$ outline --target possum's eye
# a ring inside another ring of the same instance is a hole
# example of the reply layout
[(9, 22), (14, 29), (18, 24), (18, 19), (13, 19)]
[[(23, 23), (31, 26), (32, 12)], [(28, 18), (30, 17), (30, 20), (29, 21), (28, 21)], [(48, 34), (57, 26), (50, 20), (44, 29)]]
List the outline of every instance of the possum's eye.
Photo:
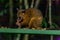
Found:
[(24, 15), (26, 13), (21, 13)]
[(25, 13), (25, 11), (22, 11), (23, 16)]
[(20, 17), (18, 17), (18, 20), (23, 19)]

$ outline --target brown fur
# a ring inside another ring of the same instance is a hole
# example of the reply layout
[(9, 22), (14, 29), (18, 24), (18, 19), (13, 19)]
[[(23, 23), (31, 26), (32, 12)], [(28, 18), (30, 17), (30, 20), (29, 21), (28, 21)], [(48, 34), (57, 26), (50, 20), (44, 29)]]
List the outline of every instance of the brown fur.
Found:
[[(18, 11), (17, 16), (18, 17), (20, 17), (24, 20), (18, 24), (22, 25), (20, 26), (25, 25), (25, 27), (29, 28), (33, 28), (37, 29), (38, 28), (42, 28), (41, 23), (42, 25), (43, 16), (41, 11), (35, 8), (30, 8), (26, 10), (25, 11), (23, 14), (21, 10)], [(17, 21), (18, 21), (18, 20), (17, 19)]]

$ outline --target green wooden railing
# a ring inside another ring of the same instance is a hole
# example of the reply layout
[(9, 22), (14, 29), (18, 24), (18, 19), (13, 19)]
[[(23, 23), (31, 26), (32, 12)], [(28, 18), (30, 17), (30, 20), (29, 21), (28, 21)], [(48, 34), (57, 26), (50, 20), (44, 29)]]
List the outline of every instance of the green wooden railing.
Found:
[(30, 34), (43, 34), (54, 35), (60, 35), (60, 30), (38, 30), (26, 29), (17, 29), (5, 28), (0, 28), (0, 33), (16, 33), (21, 34), (19, 33)]
[[(53, 40), (53, 35), (60, 35), (60, 30), (38, 30), (26, 29), (27, 28), (22, 29), (18, 29), (6, 28), (0, 28), (0, 33), (8, 33), (21, 34), (40, 34), (47, 35), (51, 35), (50, 38), (52, 40)], [(18, 39), (19, 40), (20, 37), (16, 38), (16, 40)]]

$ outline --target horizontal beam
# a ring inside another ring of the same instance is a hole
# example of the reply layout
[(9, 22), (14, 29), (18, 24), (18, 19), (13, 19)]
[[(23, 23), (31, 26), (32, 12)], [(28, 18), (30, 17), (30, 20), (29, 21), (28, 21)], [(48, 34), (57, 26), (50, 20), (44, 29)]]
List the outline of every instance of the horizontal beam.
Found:
[(60, 35), (60, 30), (38, 30), (26, 29), (15, 29), (7, 28), (9, 29), (5, 28), (0, 28), (0, 33), (20, 33), (18, 34), (22, 33), (26, 34), (24, 33), (29, 34), (42, 34), (53, 35)]

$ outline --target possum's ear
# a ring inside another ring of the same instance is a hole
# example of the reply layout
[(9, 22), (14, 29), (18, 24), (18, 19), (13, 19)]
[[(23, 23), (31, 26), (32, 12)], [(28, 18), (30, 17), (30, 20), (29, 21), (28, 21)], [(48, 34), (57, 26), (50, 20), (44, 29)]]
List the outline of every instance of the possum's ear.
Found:
[(17, 12), (18, 13), (20, 9), (18, 8), (16, 8)]
[(17, 18), (20, 13), (25, 13), (25, 10), (23, 9), (19, 10), (17, 7), (18, 12), (17, 10)]
[(16, 8), (17, 12), (21, 12), (26, 10), (24, 9), (22, 9)]
[(17, 11), (20, 13), (24, 13), (26, 11), (22, 9)]
[(16, 8), (17, 11), (20, 9)]
[(17, 11), (20, 12), (25, 11), (22, 9), (17, 8)]

